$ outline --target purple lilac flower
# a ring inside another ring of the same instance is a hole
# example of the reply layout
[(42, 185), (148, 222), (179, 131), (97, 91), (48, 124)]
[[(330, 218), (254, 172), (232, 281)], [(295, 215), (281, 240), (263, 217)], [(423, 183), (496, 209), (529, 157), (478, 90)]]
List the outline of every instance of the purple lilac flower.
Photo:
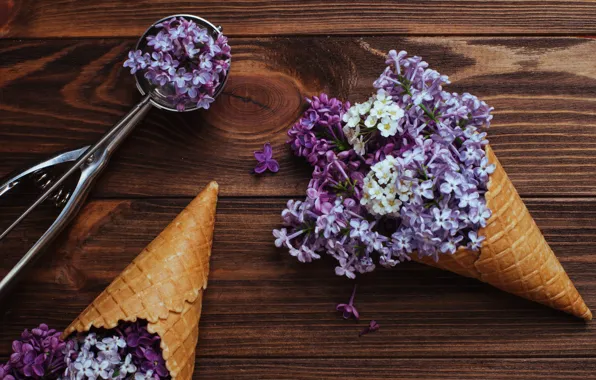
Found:
[(159, 376), (160, 378), (168, 376), (169, 373), (165, 366), (165, 362), (161, 354), (157, 352), (150, 348), (146, 348), (148, 349), (144, 349), (144, 359), (140, 367), (143, 372), (147, 372), (151, 371)]
[(279, 165), (277, 161), (273, 157), (273, 153), (272, 148), (270, 143), (265, 143), (262, 151), (255, 151), (254, 156), (258, 163), (254, 169), (254, 173), (261, 174), (268, 170), (274, 173), (279, 172)]
[[(458, 247), (467, 246), (471, 249), (479, 250), (479, 243), (471, 243), (471, 236), (477, 237), (478, 228), (485, 226), (490, 214), (484, 198), (489, 176), (494, 170), (494, 165), (489, 165), (483, 148), (487, 145), (486, 134), (479, 129), (488, 127), (492, 118), (490, 107), (472, 95), (465, 93), (461, 95), (444, 91), (442, 86), (449, 83), (448, 78), (429, 68), (427, 63), (416, 57), (408, 57), (406, 52), (390, 51), (387, 61), (388, 66), (374, 85), (389, 94), (404, 111), (408, 122), (398, 140), (391, 139), (386, 142), (379, 138), (370, 143), (368, 149), (375, 149), (379, 146), (393, 144), (393, 154), (403, 159), (398, 161), (399, 170), (410, 170), (418, 174), (418, 178), (414, 178), (412, 189), (415, 196), (411, 201), (403, 204), (397, 229), (392, 240), (400, 241), (409, 235), (410, 252), (400, 249), (400, 244), (393, 245), (396, 256), (401, 257), (413, 251), (436, 258), (441, 253), (453, 254)], [(422, 183), (425, 187), (424, 197), (420, 187)]]
[(12, 370), (11, 366), (10, 368), (10, 363), (9, 363), (2, 365), (1, 363), (0, 366), (0, 380), (15, 380), (15, 377), (11, 374)]
[(135, 51), (130, 51), (128, 54), (128, 59), (124, 63), (123, 67), (130, 67), (131, 74), (135, 74), (138, 70), (142, 70), (146, 68), (150, 63), (150, 58), (148, 53), (143, 54), (144, 53), (140, 50)]
[(359, 319), (359, 315), (358, 311), (354, 305), (353, 306), (356, 289), (356, 285), (354, 285), (353, 291), (349, 301), (348, 304), (339, 304), (336, 306), (336, 310), (341, 312), (344, 314), (342, 314), (344, 319), (348, 319), (352, 317), (357, 320)]
[(0, 379), (11, 380), (25, 378), (42, 379), (57, 379), (62, 373), (66, 367), (65, 360), (65, 352), (66, 344), (60, 337), (61, 333), (53, 329), (49, 329), (47, 325), (41, 324), (40, 326), (31, 330), (26, 330), (21, 334), (21, 338), (13, 342), (12, 346), (13, 352), (10, 357), (9, 362), (0, 366)]
[[(381, 265), (390, 267), (410, 258), (413, 253), (438, 259), (440, 254), (452, 254), (461, 247), (478, 250), (484, 238), (477, 231), (486, 224), (492, 212), (487, 208), (485, 197), (489, 177), (496, 167), (489, 163), (484, 148), (488, 142), (483, 128), (489, 128), (492, 109), (473, 95), (446, 92), (442, 87), (450, 82), (447, 77), (433, 70), (419, 57), (409, 57), (406, 52), (390, 51), (386, 62), (388, 66), (374, 84), (379, 91), (366, 102), (352, 106), (324, 94), (309, 100), (309, 106), (301, 118), (288, 132), (290, 146), (297, 156), (305, 157), (314, 168), (305, 201), (290, 201), (282, 214), (284, 228), (274, 231), (276, 245), (285, 247), (301, 261), (307, 261), (302, 253), (328, 254), (337, 260), (336, 274), (350, 278), (374, 269), (376, 256)], [(394, 125), (384, 124), (381, 129), (374, 124), (385, 117)]]
[(288, 141), (294, 153), (298, 156), (306, 157), (309, 163), (314, 166), (321, 166), (328, 163), (327, 156), (327, 152), (339, 152), (350, 149), (342, 129), (341, 120), (344, 113), (351, 105), (347, 102), (343, 103), (335, 98), (330, 98), (324, 93), (307, 100), (309, 106), (304, 115), (288, 132), (289, 137)]
[(371, 320), (368, 326), (362, 330), (359, 334), (359, 336), (362, 336), (367, 334), (370, 333), (378, 331), (380, 329), (380, 325), (374, 320)]
[(168, 87), (172, 93), (171, 100), (175, 103), (178, 110), (183, 111), (189, 103), (194, 103), (199, 108), (207, 109), (214, 100), (215, 93), (222, 84), (229, 71), (231, 56), (231, 50), (226, 37), (220, 34), (216, 39), (209, 35), (209, 31), (190, 20), (180, 17), (173, 18), (156, 25), (159, 31), (156, 35), (147, 36), (147, 45), (152, 51), (144, 52), (140, 50), (130, 51), (123, 67), (129, 67), (133, 75), (138, 71), (144, 72), (144, 77), (157, 86)]
[(146, 321), (139, 321), (132, 323), (122, 323), (115, 328), (110, 330), (98, 329), (74, 336), (68, 341), (68, 354), (65, 362), (67, 367), (61, 379), (100, 378), (125, 379), (164, 379), (169, 378), (169, 372), (165, 365), (160, 345), (161, 341), (160, 335), (148, 333)]
[(471, 231), (467, 234), (469, 239), (468, 248), (469, 248), (473, 250), (477, 250), (480, 248), (481, 242), (485, 240), (485, 236), (478, 236), (477, 232), (475, 231)]

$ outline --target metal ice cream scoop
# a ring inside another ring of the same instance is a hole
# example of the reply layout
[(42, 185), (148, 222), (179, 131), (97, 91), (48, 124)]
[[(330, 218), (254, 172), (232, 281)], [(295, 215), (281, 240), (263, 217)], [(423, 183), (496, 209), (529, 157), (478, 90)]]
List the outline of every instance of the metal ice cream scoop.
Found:
[[(46, 200), (51, 200), (61, 211), (54, 222), (0, 282), (0, 296), (4, 295), (19, 273), (29, 264), (34, 261), (45, 246), (56, 237), (59, 233), (76, 214), (82, 205), (95, 180), (107, 165), (112, 154), (153, 106), (172, 112), (179, 112), (173, 102), (173, 88), (169, 86), (157, 86), (147, 80), (141, 72), (137, 72), (135, 76), (137, 88), (144, 97), (95, 144), (56, 155), (16, 174), (10, 175), (0, 183), (0, 197), (19, 190), (20, 185), (26, 182), (34, 183), (43, 193), (0, 235), (0, 241), (4, 238), (38, 206)], [(137, 43), (135, 50), (147, 51), (147, 36), (156, 34), (159, 30), (157, 25), (174, 17), (182, 17), (207, 29), (215, 39), (222, 33), (222, 29), (199, 17), (185, 14), (177, 14), (159, 20), (146, 30)], [(223, 89), (228, 77), (228, 71), (212, 98), (217, 97)], [(188, 102), (183, 112), (198, 110), (196, 103)], [(76, 173), (79, 175), (78, 181), (67, 180)], [(70, 167), (63, 173), (65, 165)]]

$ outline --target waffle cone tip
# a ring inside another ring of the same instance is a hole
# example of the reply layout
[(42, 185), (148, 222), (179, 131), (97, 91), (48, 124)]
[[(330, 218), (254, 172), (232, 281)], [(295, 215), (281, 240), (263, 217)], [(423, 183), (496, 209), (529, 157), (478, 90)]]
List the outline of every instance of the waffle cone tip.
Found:
[(479, 252), (471, 251), (464, 248), (451, 255), (442, 255), (437, 263), (427, 257), (412, 257), (417, 261), (465, 276), (475, 278), (508, 292), (571, 314), (588, 321), (592, 319), (592, 314), (542, 234), (490, 146), (486, 146), (486, 153), (490, 163), (495, 165), (495, 171), (491, 174), (486, 195), (487, 206), (493, 212), (486, 226), (478, 231), (485, 239)]

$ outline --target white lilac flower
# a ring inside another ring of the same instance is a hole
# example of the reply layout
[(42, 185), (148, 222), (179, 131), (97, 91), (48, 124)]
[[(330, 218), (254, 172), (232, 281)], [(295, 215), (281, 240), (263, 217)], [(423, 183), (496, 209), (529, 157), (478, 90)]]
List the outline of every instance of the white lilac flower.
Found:
[(382, 137), (387, 138), (404, 133), (403, 129), (400, 125), (400, 121), (404, 115), (404, 112), (388, 93), (381, 89), (367, 101), (362, 103), (357, 103), (348, 109), (342, 116), (343, 125), (342, 130), (349, 144), (353, 146), (356, 153), (362, 156), (366, 153), (366, 143), (371, 139), (375, 137), (375, 132)]
[(377, 124), (379, 117), (380, 116), (376, 116), (373, 114), (371, 114), (365, 119), (364, 124), (367, 128), (375, 128)]
[(385, 107), (385, 114), (393, 120), (398, 121), (403, 117), (405, 113), (404, 113), (403, 109), (398, 106), (398, 105), (394, 103)]
[(379, 89), (377, 92), (376, 96), (376, 100), (384, 105), (386, 105), (391, 101), (392, 97), (388, 92), (383, 89)]
[(346, 126), (350, 128), (354, 128), (355, 127), (359, 124), (361, 120), (358, 105), (355, 105), (357, 106), (351, 108), (343, 115), (342, 119), (345, 124), (346, 122)]
[(398, 216), (402, 203), (408, 201), (412, 193), (412, 189), (411, 182), (402, 179), (397, 166), (397, 160), (392, 156), (387, 156), (384, 160), (379, 162), (371, 167), (371, 171), (367, 175), (364, 180), (363, 193), (360, 203), (366, 207), (370, 213), (377, 216), (390, 215)]
[(387, 137), (394, 136), (398, 131), (398, 122), (386, 116), (381, 119), (381, 121), (377, 126), (383, 137)]
[(394, 197), (387, 197), (381, 201), (381, 206), (384, 208), (382, 209), (379, 208), (379, 214), (383, 214), (394, 215), (398, 214), (401, 206), (403, 202), (399, 199), (395, 199)]
[(370, 112), (373, 103), (372, 102), (372, 98), (368, 101), (360, 104), (356, 104), (356, 108), (358, 112), (359, 115), (365, 115)]
[[(400, 202), (405, 202), (409, 201), (412, 196), (413, 193), (412, 188), (412, 182), (407, 180), (402, 179), (398, 181), (397, 180), (395, 189), (396, 191), (396, 195)], [(407, 178), (408, 178), (407, 174), (403, 176)]]
[(359, 136), (359, 137), (352, 141), (354, 150), (358, 155), (363, 156), (366, 152), (366, 148), (365, 146), (366, 144), (362, 136)]
[(382, 118), (386, 115), (385, 106), (386, 105), (381, 105), (378, 107), (376, 106), (370, 110), (370, 114), (366, 120), (371, 119), (376, 121), (370, 125), (369, 125), (365, 123), (369, 128), (373, 128), (375, 125), (377, 120)]

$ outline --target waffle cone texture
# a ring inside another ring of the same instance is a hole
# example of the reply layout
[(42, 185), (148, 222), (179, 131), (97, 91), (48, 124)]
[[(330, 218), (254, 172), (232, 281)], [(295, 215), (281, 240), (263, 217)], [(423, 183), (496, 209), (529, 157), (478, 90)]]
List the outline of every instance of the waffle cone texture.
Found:
[(480, 280), (508, 292), (588, 320), (592, 320), (592, 314), (548, 244), (491, 148), (487, 146), (486, 151), (489, 162), (496, 165), (495, 172), (491, 174), (486, 195), (487, 206), (493, 213), (486, 226), (479, 231), (479, 235), (486, 236), (479, 252), (461, 249), (452, 255), (441, 255), (438, 262), (428, 257), (418, 257), (414, 254), (412, 259), (435, 267)]
[(157, 333), (161, 338), (161, 346), (166, 366), (172, 378), (182, 380), (191, 379), (194, 369), (196, 347), (198, 339), (198, 324), (201, 314), (203, 293), (207, 286), (218, 190), (217, 182), (211, 182), (133, 261), (72, 323), (64, 332), (65, 337), (72, 333), (89, 331), (92, 327), (110, 329), (116, 327), (120, 321), (133, 322), (140, 319), (148, 321), (148, 332)]

